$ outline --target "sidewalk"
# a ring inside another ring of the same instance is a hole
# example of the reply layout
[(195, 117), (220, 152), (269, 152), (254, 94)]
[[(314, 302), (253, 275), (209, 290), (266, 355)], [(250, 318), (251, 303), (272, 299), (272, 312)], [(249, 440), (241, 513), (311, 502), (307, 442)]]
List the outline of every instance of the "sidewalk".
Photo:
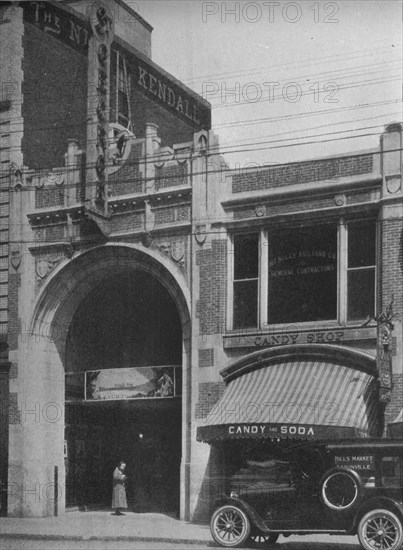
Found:
[(0, 518), (0, 536), (4, 538), (25, 538), (79, 540), (130, 540), (154, 542), (166, 542), (188, 544), (205, 544), (212, 541), (209, 526), (188, 523), (161, 514), (151, 513), (136, 514), (129, 512), (123, 516), (115, 516), (110, 512), (77, 512), (68, 512), (61, 517), (41, 518)]
[[(48, 518), (6, 518), (0, 517), (0, 538), (6, 538), (79, 541), (84, 540), (157, 542), (162, 543), (175, 543), (179, 545), (198, 545), (215, 546), (210, 533), (209, 525), (194, 524), (178, 520), (162, 514), (152, 513), (137, 514), (130, 512), (123, 516), (115, 516), (109, 511), (85, 512), (67, 512), (64, 516)], [(321, 543), (328, 549), (336, 550), (342, 548), (352, 550), (359, 550), (357, 537), (345, 536), (339, 537), (322, 534), (303, 537), (295, 536), (285, 539), (281, 536), (279, 547), (283, 545), (287, 548), (289, 543), (315, 541), (315, 547)]]

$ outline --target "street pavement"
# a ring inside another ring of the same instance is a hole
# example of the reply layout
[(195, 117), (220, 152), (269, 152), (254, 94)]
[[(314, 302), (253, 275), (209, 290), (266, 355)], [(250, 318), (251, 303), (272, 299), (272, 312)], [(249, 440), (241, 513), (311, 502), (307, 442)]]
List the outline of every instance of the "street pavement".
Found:
[[(0, 546), (2, 550), (189, 550), (219, 550), (211, 544), (198, 545), (190, 545), (174, 543), (166, 543), (130, 541), (87, 541), (43, 540), (21, 539), (8, 539), (2, 540), (0, 536)], [(338, 544), (332, 544), (331, 546), (325, 543), (305, 541), (305, 543), (291, 542), (284, 543), (278, 542), (278, 550), (359, 550), (358, 545)], [(264, 545), (259, 548), (263, 549)]]
[[(132, 549), (155, 548), (177, 548), (184, 549), (191, 546), (195, 550), (199, 548), (211, 548), (216, 546), (211, 537), (209, 526), (184, 522), (165, 515), (152, 513), (138, 514), (128, 512), (123, 516), (117, 516), (110, 512), (103, 511), (95, 512), (82, 512), (77, 511), (67, 513), (60, 517), (44, 518), (0, 518), (0, 548), (5, 549), (27, 549), (31, 550), (53, 548), (48, 545), (53, 543), (53, 547), (62, 549), (70, 547), (76, 549), (95, 550), (99, 548), (113, 550), (127, 548), (129, 542)], [(356, 537), (316, 535), (300, 537), (296, 536), (287, 538), (280, 537), (278, 547), (282, 550), (359, 550), (359, 545)], [(252, 548), (263, 548), (263, 545), (251, 545)]]

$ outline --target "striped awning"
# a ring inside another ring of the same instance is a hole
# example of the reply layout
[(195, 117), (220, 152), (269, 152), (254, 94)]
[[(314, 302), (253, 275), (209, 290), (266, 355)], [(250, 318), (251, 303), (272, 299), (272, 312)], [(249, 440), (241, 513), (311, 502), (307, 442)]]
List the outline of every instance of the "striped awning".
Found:
[(372, 434), (377, 424), (377, 384), (374, 376), (366, 372), (349, 367), (322, 361), (291, 361), (271, 365), (267, 365), (239, 376), (229, 382), (222, 396), (214, 407), (200, 423), (197, 434), (197, 440), (209, 442), (216, 440), (239, 438), (280, 438), (319, 439), (355, 437), (366, 437)]

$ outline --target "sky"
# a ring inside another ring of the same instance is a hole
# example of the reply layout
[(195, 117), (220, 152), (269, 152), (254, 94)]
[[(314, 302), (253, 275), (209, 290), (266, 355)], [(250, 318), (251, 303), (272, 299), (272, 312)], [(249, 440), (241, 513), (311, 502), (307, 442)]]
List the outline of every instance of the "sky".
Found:
[(285, 1), (236, 2), (149, 0), (129, 0), (132, 7), (154, 27), (152, 38), (152, 57), (155, 62), (211, 102), (213, 127), (220, 139), (221, 150), (231, 167), (257, 166), (347, 153), (377, 147), (380, 134), (387, 123), (402, 120), (402, 3), (397, 0)]

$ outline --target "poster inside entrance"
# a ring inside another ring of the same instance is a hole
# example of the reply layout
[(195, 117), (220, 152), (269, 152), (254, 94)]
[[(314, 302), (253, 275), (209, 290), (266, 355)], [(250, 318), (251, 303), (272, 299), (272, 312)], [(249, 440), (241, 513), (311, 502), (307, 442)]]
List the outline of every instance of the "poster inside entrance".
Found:
[(155, 398), (167, 398), (176, 396), (175, 369), (172, 365), (167, 367), (150, 367), (130, 368), (110, 369), (87, 371), (85, 374), (85, 400), (107, 400), (130, 399)]

